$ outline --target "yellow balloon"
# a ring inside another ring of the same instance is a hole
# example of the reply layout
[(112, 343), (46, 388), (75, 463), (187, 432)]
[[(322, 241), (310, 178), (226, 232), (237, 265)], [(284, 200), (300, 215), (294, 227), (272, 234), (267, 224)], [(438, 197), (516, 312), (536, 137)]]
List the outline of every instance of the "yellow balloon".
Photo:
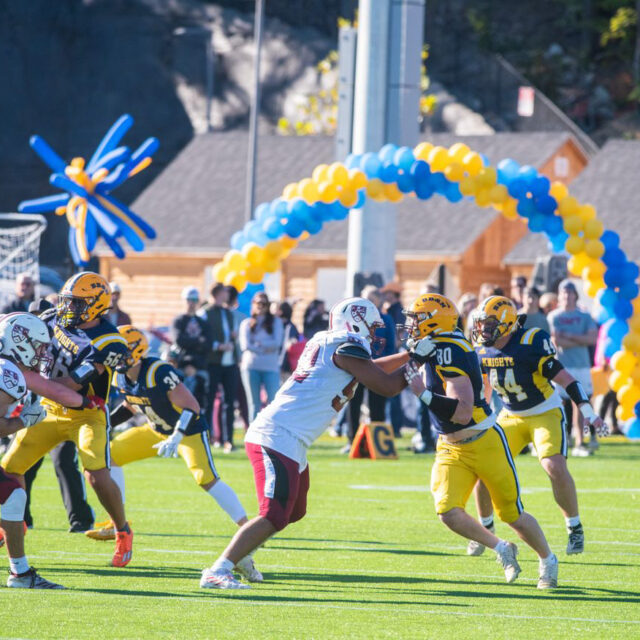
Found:
[(293, 198), (298, 197), (298, 183), (289, 183), (283, 190), (282, 195), (283, 199), (288, 200), (292, 200)]
[(624, 349), (617, 352), (611, 357), (610, 364), (611, 369), (618, 371), (626, 375), (630, 375), (633, 370), (638, 363), (636, 356), (629, 351)]
[(496, 184), (497, 174), (495, 168), (491, 167), (483, 167), (478, 174), (476, 178), (477, 183), (483, 188), (490, 188)]
[(579, 253), (575, 255), (572, 255), (567, 264), (568, 269), (572, 274), (576, 276), (580, 276), (585, 266), (589, 265), (590, 260), (587, 255), (583, 253)]
[[(558, 208), (558, 212), (563, 218), (577, 214), (579, 210), (579, 202), (575, 197), (571, 196), (566, 196), (560, 200)], [(582, 225), (582, 219), (578, 216), (580, 222), (581, 227)]]
[(594, 239), (589, 239), (585, 244), (585, 251), (589, 257), (597, 260), (601, 258), (605, 253), (605, 249), (604, 245), (600, 240)]
[(628, 376), (618, 371), (613, 371), (609, 376), (608, 380), (608, 384), (611, 390), (618, 392), (628, 381)]
[(471, 196), (475, 195), (477, 188), (475, 178), (467, 176), (460, 181), (459, 186), (460, 193), (464, 196)]
[(606, 285), (603, 280), (587, 280), (585, 287), (585, 292), (589, 297), (594, 298), (598, 294), (600, 290), (606, 287)]
[(632, 408), (633, 409), (640, 400), (640, 387), (630, 380), (630, 381), (620, 388), (616, 395), (621, 405)]
[(512, 220), (516, 220), (519, 216), (517, 209), (517, 200), (513, 198), (509, 198), (504, 204), (502, 210), (502, 215), (506, 218)]
[(399, 190), (395, 183), (389, 183), (384, 185), (384, 192), (386, 199), (392, 202), (400, 202), (403, 198), (403, 194)]
[(280, 241), (283, 247), (290, 250), (294, 249), (297, 245), (298, 243), (297, 239), (293, 238), (286, 236), (286, 235), (282, 237), (281, 236)]
[(232, 249), (227, 252), (224, 257), (224, 261), (227, 266), (229, 271), (238, 272), (242, 272), (247, 265), (247, 261), (240, 251)]
[(262, 259), (264, 255), (264, 249), (254, 243), (249, 242), (245, 245), (242, 252), (244, 256), (248, 263), (255, 265), (260, 265)]
[(636, 314), (640, 314), (640, 296), (631, 301), (633, 302), (632, 303), (634, 311), (634, 315)]
[(320, 184), (318, 188), (318, 192), (320, 201), (324, 203), (333, 203), (338, 199), (340, 195), (336, 186), (333, 182), (329, 181), (325, 181)]
[(360, 170), (356, 168), (351, 168), (348, 173), (349, 180), (348, 181), (349, 188), (357, 190), (367, 187), (367, 178), (365, 173)]
[(284, 248), (282, 243), (278, 240), (274, 240), (266, 244), (264, 249), (266, 254), (270, 257), (275, 257), (275, 258), (279, 257), (282, 253)]
[(247, 281), (243, 274), (231, 272), (227, 274), (224, 280), (224, 284), (226, 285), (235, 287), (239, 293), (243, 291), (246, 287)]
[(581, 218), (577, 215), (570, 215), (565, 217), (563, 222), (564, 230), (570, 235), (576, 235), (582, 231), (583, 227), (583, 223)]
[(274, 273), (280, 269), (280, 259), (270, 257), (266, 256), (264, 260), (262, 265), (266, 273)]
[(640, 352), (640, 334), (633, 332), (629, 332), (622, 340), (622, 346), (627, 350), (631, 352)]
[(635, 383), (640, 383), (640, 365), (636, 365), (631, 374), (631, 377)]
[(615, 413), (616, 417), (620, 421), (625, 421), (630, 419), (634, 417), (634, 409), (631, 407), (620, 405), (616, 409)]
[(449, 149), (449, 153), (450, 157), (454, 159), (457, 163), (461, 163), (466, 155), (470, 152), (470, 148), (466, 144), (458, 142), (452, 145)]
[(484, 166), (481, 157), (478, 153), (474, 152), (468, 152), (464, 157), (462, 162), (465, 169), (470, 176), (474, 176), (478, 175)]
[(384, 199), (384, 184), (380, 179), (374, 178), (369, 180), (366, 188), (366, 192), (367, 196), (374, 200)]
[(580, 206), (579, 213), (581, 217), (585, 223), (597, 217), (596, 210), (594, 206), (590, 204), (585, 204)]
[(477, 192), (475, 196), (475, 201), (478, 206), (483, 207), (488, 207), (491, 203), (490, 189), (484, 188), (480, 188)]
[(452, 182), (460, 182), (464, 177), (464, 168), (460, 162), (454, 161), (449, 164), (444, 170), (444, 174), (447, 179)]
[(340, 195), (339, 200), (342, 205), (348, 208), (353, 207), (356, 203), (358, 199), (358, 195), (357, 192), (351, 189), (345, 188)]
[(212, 279), (214, 283), (223, 282), (225, 277), (229, 272), (228, 266), (222, 261), (216, 264), (212, 269)]
[[(585, 238), (592, 239), (599, 239), (604, 231), (604, 226), (602, 222), (596, 218), (587, 220), (584, 224), (584, 232)], [(581, 215), (581, 218), (584, 222), (584, 219)]]
[(328, 172), (329, 166), (326, 164), (320, 164), (314, 168), (312, 173), (312, 177), (315, 182), (320, 183), (324, 182), (328, 180)]
[(507, 200), (509, 196), (507, 187), (501, 184), (497, 184), (490, 188), (490, 200), (494, 203), (500, 204), (504, 204)]
[(549, 193), (558, 203), (563, 199), (568, 196), (568, 189), (564, 183), (558, 181), (554, 181), (551, 185)]
[[(630, 318), (628, 322), (630, 330), (637, 332), (640, 332), (640, 316), (639, 314), (638, 316), (636, 311), (633, 316)], [(634, 305), (634, 311), (635, 309), (635, 303)]]
[(319, 196), (318, 191), (318, 186), (312, 179), (305, 178), (298, 183), (298, 190), (300, 194), (307, 204), (312, 204), (318, 201)]
[(450, 164), (451, 160), (447, 149), (441, 146), (436, 146), (429, 152), (428, 161), (432, 172), (443, 172), (446, 167)]
[(604, 275), (606, 267), (602, 262), (598, 260), (594, 260), (587, 265), (583, 270), (582, 274), (582, 278), (588, 280), (600, 280)]
[(428, 157), (434, 145), (430, 143), (426, 142), (420, 142), (414, 149), (414, 157), (418, 160), (428, 161)]
[(342, 163), (336, 162), (330, 165), (328, 171), (328, 179), (338, 186), (347, 186), (349, 179), (349, 174), (347, 169)]
[(264, 277), (264, 270), (257, 266), (253, 265), (249, 265), (244, 273), (245, 277), (248, 282), (253, 284), (257, 284), (261, 283)]
[[(565, 249), (569, 254), (575, 255), (581, 253), (585, 247), (585, 243), (582, 237), (576, 235), (572, 235), (566, 240)], [(581, 274), (582, 268), (578, 273), (571, 271), (577, 275)]]

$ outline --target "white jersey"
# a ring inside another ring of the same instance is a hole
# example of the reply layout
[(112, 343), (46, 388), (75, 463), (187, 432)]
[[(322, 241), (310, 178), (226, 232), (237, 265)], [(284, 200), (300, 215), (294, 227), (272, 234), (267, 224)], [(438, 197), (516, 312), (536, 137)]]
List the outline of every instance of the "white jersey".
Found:
[(371, 358), (371, 350), (369, 342), (360, 336), (346, 331), (324, 331), (316, 334), (307, 344), (298, 362), (297, 368), (279, 390), (273, 400), (256, 418), (247, 432), (246, 441), (273, 449), (298, 462), (301, 472), (306, 466), (306, 450), (330, 425), (335, 416), (354, 395), (358, 383), (352, 375), (335, 365), (333, 356), (341, 345), (352, 348), (356, 357)]
[(12, 362), (6, 359), (0, 358), (0, 389), (6, 393), (16, 401), (8, 407), (5, 417), (9, 417), (17, 405), (27, 392), (27, 387), (25, 379), (20, 369)]

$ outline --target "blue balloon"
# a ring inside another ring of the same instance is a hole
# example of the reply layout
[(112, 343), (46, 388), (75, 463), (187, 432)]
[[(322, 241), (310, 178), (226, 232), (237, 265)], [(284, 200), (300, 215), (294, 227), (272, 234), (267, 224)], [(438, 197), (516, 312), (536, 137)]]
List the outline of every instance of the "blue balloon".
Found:
[(633, 315), (633, 305), (629, 300), (621, 299), (615, 303), (614, 308), (614, 314), (618, 319), (622, 320), (626, 320)]
[(314, 205), (314, 208), (320, 218), (324, 222), (329, 221), (333, 219), (332, 205), (326, 203), (318, 202)]
[(318, 233), (322, 228), (322, 221), (315, 218), (311, 218), (308, 222), (307, 227), (306, 225), (306, 230), (309, 234), (314, 235)]
[[(602, 325), (609, 321), (615, 321), (615, 316), (614, 318), (613, 313), (610, 309), (600, 306), (595, 306), (592, 312), (592, 316), (598, 324)], [(617, 348), (613, 351), (617, 350)]]
[(619, 351), (623, 337), (628, 333), (628, 324), (622, 319), (618, 318), (613, 322), (612, 322), (607, 331), (606, 336), (616, 344)]
[(479, 154), (483, 164), (485, 167), (490, 165), (490, 161), (487, 155), (481, 153)]
[(520, 166), (514, 159), (504, 159), (497, 164), (497, 181), (499, 184), (508, 185), (511, 181), (517, 177)]
[(507, 187), (509, 194), (513, 197), (519, 200), (525, 197), (527, 193), (528, 189), (527, 184), (521, 177), (517, 177), (511, 180)]
[(428, 178), (416, 181), (415, 188), (415, 192), (416, 196), (421, 200), (427, 200), (432, 197), (434, 193), (434, 189), (431, 180)]
[(393, 163), (395, 154), (398, 149), (397, 145), (391, 144), (390, 143), (383, 146), (378, 153), (378, 157), (383, 164), (387, 162)]
[(532, 182), (530, 190), (532, 194), (535, 198), (540, 198), (544, 196), (548, 195), (551, 184), (549, 179), (545, 176), (539, 175)]
[(249, 241), (254, 242), (260, 246), (264, 246), (268, 240), (262, 228), (262, 225), (256, 221), (252, 221), (245, 226), (244, 231), (246, 237)]
[(530, 231), (535, 233), (543, 231), (545, 227), (546, 216), (536, 213), (531, 215), (528, 221), (528, 227)]
[(633, 262), (626, 262), (623, 267), (624, 280), (627, 282), (633, 282), (637, 279), (640, 274), (640, 270), (637, 264)]
[(246, 243), (246, 239), (242, 231), (237, 231), (231, 236), (230, 245), (233, 249), (240, 251)]
[(350, 210), (342, 205), (339, 201), (337, 201), (330, 205), (332, 208), (332, 216), (334, 220), (341, 220), (345, 219), (348, 215)]
[(360, 167), (361, 158), (361, 154), (349, 154), (345, 160), (345, 165), (347, 169), (358, 168)]
[(555, 199), (550, 195), (546, 194), (538, 197), (534, 199), (536, 208), (539, 212), (545, 215), (552, 215), (557, 208), (557, 203)]
[(425, 161), (419, 160), (412, 164), (409, 170), (410, 175), (418, 182), (419, 181), (428, 180), (432, 174), (431, 173), (430, 167)]
[(382, 166), (378, 176), (383, 182), (388, 183), (393, 183), (397, 181), (398, 177), (398, 169), (394, 163), (390, 162), (385, 162)]
[(400, 192), (405, 193), (411, 193), (414, 189), (414, 180), (409, 173), (405, 172), (398, 175), (397, 180), (397, 185)]
[(622, 286), (624, 282), (624, 274), (622, 268), (618, 267), (611, 267), (604, 273), (604, 278), (605, 284), (609, 287), (613, 288)]
[(382, 168), (382, 164), (377, 154), (369, 152), (361, 156), (360, 169), (366, 174), (368, 178), (379, 178)]
[(640, 292), (640, 287), (634, 282), (626, 282), (619, 288), (618, 292), (618, 296), (623, 299), (632, 300), (636, 298)]
[(605, 245), (605, 251), (618, 248), (620, 239), (618, 234), (616, 232), (609, 230), (603, 231), (600, 241)]
[(353, 208), (354, 209), (359, 209), (363, 207), (366, 201), (366, 196), (365, 189), (362, 189), (358, 191), (358, 198), (356, 203)]
[(612, 310), (615, 304), (618, 300), (617, 294), (614, 289), (609, 288), (605, 288), (599, 292), (596, 296), (596, 302), (601, 306), (607, 309)]
[(288, 202), (280, 198), (276, 198), (271, 202), (270, 207), (270, 214), (276, 217), (281, 218), (286, 216), (288, 211)]
[(401, 169), (407, 171), (411, 168), (412, 165), (415, 160), (414, 154), (411, 148), (405, 146), (399, 148), (395, 153), (393, 160), (396, 165)]
[(254, 213), (254, 219), (259, 222), (263, 222), (270, 214), (270, 203), (261, 203), (255, 208)]
[(617, 248), (613, 248), (605, 251), (604, 255), (602, 256), (602, 260), (609, 268), (622, 267), (626, 261), (626, 257), (624, 253), (621, 249)]
[(632, 440), (640, 439), (640, 419), (637, 417), (631, 421), (628, 425), (626, 432), (626, 437)]
[(557, 253), (563, 253), (565, 248), (566, 241), (568, 238), (568, 234), (562, 230), (561, 232), (549, 238), (550, 243), (552, 252)]
[(297, 238), (301, 235), (304, 230), (302, 225), (300, 221), (295, 218), (297, 217), (293, 216), (289, 217), (284, 225), (284, 230), (286, 234), (292, 238)]
[(444, 194), (448, 201), (454, 203), (461, 201), (464, 198), (459, 189), (458, 183), (450, 182), (447, 186)]
[(437, 172), (432, 174), (431, 180), (431, 184), (433, 188), (436, 193), (445, 194), (449, 181), (445, 177), (443, 172)]
[(544, 215), (544, 231), (551, 237), (555, 236), (563, 230), (563, 221), (561, 217), (553, 215)]
[(528, 188), (530, 190), (534, 182), (538, 176), (537, 168), (529, 165), (525, 165), (520, 168), (518, 173), (518, 177), (524, 181)]
[(284, 229), (279, 217), (269, 217), (263, 224), (263, 231), (265, 235), (269, 240), (273, 240), (278, 238), (282, 236), (284, 232)]
[(533, 200), (528, 198), (524, 198), (518, 202), (517, 209), (518, 214), (522, 216), (527, 218), (531, 216), (535, 213), (536, 209)]

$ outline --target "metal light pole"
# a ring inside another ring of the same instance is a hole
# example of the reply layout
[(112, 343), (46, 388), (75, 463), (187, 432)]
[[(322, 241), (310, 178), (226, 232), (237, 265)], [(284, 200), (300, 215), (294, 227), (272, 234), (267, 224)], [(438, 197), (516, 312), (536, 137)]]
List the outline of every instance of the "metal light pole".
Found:
[(262, 39), (264, 24), (264, 0), (256, 0), (255, 8), (254, 27), (255, 57), (253, 79), (253, 91), (250, 114), (249, 143), (247, 161), (247, 175), (245, 201), (245, 220), (250, 221), (253, 217), (255, 194), (258, 119), (260, 104), (260, 67)]

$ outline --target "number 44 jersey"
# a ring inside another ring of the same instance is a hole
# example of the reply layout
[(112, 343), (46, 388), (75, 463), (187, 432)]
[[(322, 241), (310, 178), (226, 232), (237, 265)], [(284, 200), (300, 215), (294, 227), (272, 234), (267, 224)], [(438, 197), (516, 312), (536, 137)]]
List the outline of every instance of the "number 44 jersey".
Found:
[[(246, 441), (269, 447), (270, 438), (275, 438), (282, 429), (305, 448), (310, 446), (329, 426), (333, 418), (353, 396), (358, 384), (353, 376), (336, 365), (333, 358), (336, 353), (357, 358), (371, 359), (370, 344), (360, 336), (343, 331), (323, 331), (317, 333), (307, 344), (298, 362), (297, 368), (279, 390), (274, 399), (257, 417), (250, 427)], [(303, 464), (304, 451), (283, 451), (280, 445), (277, 450)]]
[(556, 352), (548, 333), (538, 328), (516, 330), (506, 345), (500, 349), (485, 346), (475, 348), (483, 373), (487, 374), (492, 388), (498, 392), (507, 410), (511, 413), (524, 416), (537, 414), (561, 406), (561, 401), (552, 384), (542, 373), (543, 366), (549, 359), (554, 358)]

